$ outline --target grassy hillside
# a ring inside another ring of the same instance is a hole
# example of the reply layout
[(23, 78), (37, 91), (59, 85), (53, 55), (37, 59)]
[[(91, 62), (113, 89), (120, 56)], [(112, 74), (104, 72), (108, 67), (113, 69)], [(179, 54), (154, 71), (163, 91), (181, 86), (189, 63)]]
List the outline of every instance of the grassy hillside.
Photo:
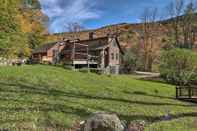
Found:
[[(61, 68), (46, 66), (37, 65), (33, 66), (13, 67), (0, 67), (0, 127), (10, 127), (37, 128), (50, 127), (54, 128), (63, 127), (68, 128), (78, 121), (82, 120), (89, 116), (92, 112), (100, 111), (113, 112), (119, 115), (121, 119), (130, 121), (139, 120), (144, 120), (147, 122), (146, 129), (152, 131), (153, 129), (158, 130), (172, 131), (197, 130), (196, 121), (197, 123), (197, 105), (179, 101), (174, 99), (175, 91), (173, 86), (165, 84), (136, 80), (130, 76), (101, 76), (94, 74), (87, 74), (69, 71)], [(162, 118), (167, 114), (171, 114), (172, 119), (168, 121), (163, 121)]]

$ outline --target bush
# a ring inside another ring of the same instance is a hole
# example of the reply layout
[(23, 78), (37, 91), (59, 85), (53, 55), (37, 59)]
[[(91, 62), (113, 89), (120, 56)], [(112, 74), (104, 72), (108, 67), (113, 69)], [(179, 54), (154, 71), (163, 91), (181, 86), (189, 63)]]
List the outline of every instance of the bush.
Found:
[(131, 73), (136, 70), (137, 66), (137, 60), (136, 56), (131, 50), (127, 50), (125, 53), (125, 54), (123, 57), (124, 66), (123, 64), (124, 73)]
[(171, 50), (163, 52), (161, 58), (160, 70), (161, 76), (162, 77), (169, 82), (178, 85), (187, 85), (191, 84), (191, 81), (195, 81), (197, 74), (197, 54), (189, 50), (181, 49), (171, 49)]
[(78, 72), (86, 73), (90, 73), (88, 72), (99, 74), (101, 74), (101, 70), (100, 70), (96, 68), (82, 68), (78, 70), (80, 71)]

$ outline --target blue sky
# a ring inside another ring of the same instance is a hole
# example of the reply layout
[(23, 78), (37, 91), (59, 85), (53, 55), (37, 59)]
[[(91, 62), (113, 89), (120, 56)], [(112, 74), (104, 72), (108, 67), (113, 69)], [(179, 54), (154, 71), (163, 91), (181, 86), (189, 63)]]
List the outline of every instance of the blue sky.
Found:
[[(166, 6), (172, 1), (176, 1), (174, 0), (39, 0), (42, 6), (42, 10), (44, 14), (46, 14), (49, 18), (48, 29), (50, 33), (55, 33), (62, 32), (66, 31), (66, 27), (68, 23), (78, 22), (82, 25), (87, 29), (99, 28), (100, 27), (111, 24), (123, 23), (133, 23), (140, 22), (140, 17), (145, 8), (153, 8), (157, 7), (159, 9), (160, 17), (165, 17), (167, 13), (164, 13), (166, 9)], [(190, 0), (185, 0), (188, 1)]]

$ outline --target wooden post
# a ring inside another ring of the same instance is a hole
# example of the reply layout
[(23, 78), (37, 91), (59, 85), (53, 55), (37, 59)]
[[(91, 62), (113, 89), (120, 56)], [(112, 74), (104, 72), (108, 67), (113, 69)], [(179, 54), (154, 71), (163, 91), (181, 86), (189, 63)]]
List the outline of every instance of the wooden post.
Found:
[(72, 59), (74, 67), (74, 71), (75, 70), (75, 66), (74, 62), (75, 58), (75, 50), (76, 52), (75, 45), (75, 41), (73, 44), (73, 52), (72, 56), (73, 58)]
[(60, 52), (61, 54), (60, 49), (62, 43), (58, 43), (57, 58), (57, 63), (60, 63)]
[(182, 89), (183, 88), (179, 87), (179, 96), (182, 96)]
[(192, 95), (191, 92), (191, 88), (190, 86), (188, 92), (189, 90), (189, 97), (190, 99)]
[(176, 98), (180, 97), (179, 96), (179, 90), (177, 86), (176, 88)]
[(105, 50), (103, 49), (101, 53), (102, 58), (101, 59), (101, 68), (104, 72), (105, 64)]
[(74, 42), (73, 49), (73, 60), (75, 60), (75, 58), (76, 46)]
[(89, 58), (89, 47), (87, 45), (87, 62), (88, 68), (88, 72), (90, 72), (90, 71)]
[(39, 63), (43, 62), (42, 61), (42, 57), (40, 53), (39, 55)]

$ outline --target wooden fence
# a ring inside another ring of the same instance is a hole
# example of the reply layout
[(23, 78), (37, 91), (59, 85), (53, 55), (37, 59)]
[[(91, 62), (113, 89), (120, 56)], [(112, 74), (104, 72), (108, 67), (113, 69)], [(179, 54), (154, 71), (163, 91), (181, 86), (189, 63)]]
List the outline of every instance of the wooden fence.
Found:
[(176, 98), (179, 99), (197, 99), (197, 86), (177, 86), (176, 89)]

